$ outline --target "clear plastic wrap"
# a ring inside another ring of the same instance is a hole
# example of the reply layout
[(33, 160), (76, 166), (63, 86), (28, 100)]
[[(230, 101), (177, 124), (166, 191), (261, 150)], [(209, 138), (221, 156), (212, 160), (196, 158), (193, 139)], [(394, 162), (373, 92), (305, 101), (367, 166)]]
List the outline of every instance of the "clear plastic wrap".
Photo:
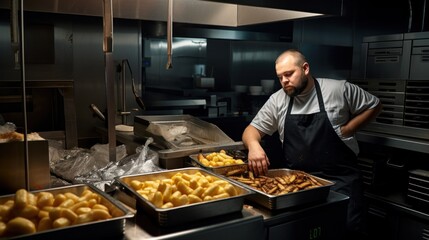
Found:
[(149, 144), (153, 142), (153, 138), (149, 138), (146, 142), (145, 145), (141, 146), (136, 149), (136, 154), (126, 157), (120, 160), (115, 162), (111, 162), (104, 167), (99, 169), (95, 169), (85, 174), (79, 175), (72, 180), (76, 183), (91, 183), (95, 184), (98, 182), (106, 182), (113, 181), (115, 177), (120, 176), (136, 174), (141, 173), (153, 172), (163, 170), (159, 166), (159, 158), (158, 153), (154, 151), (149, 148)]
[[(59, 144), (51, 144), (53, 142), (50, 142), (50, 152), (50, 162), (51, 172), (60, 177), (68, 181), (72, 182), (77, 176), (84, 175), (90, 172), (104, 167), (109, 164), (108, 155), (108, 144), (97, 144), (90, 148), (92, 149), (75, 148), (70, 150), (63, 149)], [(117, 159), (123, 159), (126, 155), (126, 150), (125, 145), (121, 145), (116, 147), (116, 155)]]
[(16, 126), (15, 124), (10, 122), (6, 122), (4, 125), (0, 125), (0, 134), (4, 134), (9, 133), (16, 131)]
[(144, 145), (137, 148), (135, 154), (126, 157), (126, 149), (125, 145), (121, 145), (116, 148), (117, 157), (118, 161), (112, 162), (108, 161), (108, 144), (96, 144), (90, 149), (76, 148), (69, 150), (63, 149), (63, 142), (49, 140), (49, 146), (50, 164), (51, 172), (60, 178), (74, 184), (85, 183), (89, 183), (104, 191), (105, 186), (113, 181), (115, 177), (120, 176), (142, 173), (160, 171), (158, 153), (149, 148), (149, 144), (153, 142), (153, 138), (149, 138)]

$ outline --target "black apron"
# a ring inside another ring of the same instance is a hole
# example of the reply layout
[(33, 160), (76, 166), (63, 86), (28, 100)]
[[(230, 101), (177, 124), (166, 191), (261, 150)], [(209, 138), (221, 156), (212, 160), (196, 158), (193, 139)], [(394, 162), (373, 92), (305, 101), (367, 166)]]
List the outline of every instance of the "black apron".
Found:
[(347, 226), (350, 231), (361, 231), (363, 195), (362, 188), (361, 176), (357, 166), (357, 159), (356, 154), (339, 138), (327, 116), (318, 80), (314, 80), (320, 112), (311, 114), (291, 114), (294, 98), (291, 96), (286, 115), (284, 133), (283, 150), (285, 158), (286, 168), (301, 170), (336, 183), (331, 189), (344, 194), (350, 197), (348, 208)]

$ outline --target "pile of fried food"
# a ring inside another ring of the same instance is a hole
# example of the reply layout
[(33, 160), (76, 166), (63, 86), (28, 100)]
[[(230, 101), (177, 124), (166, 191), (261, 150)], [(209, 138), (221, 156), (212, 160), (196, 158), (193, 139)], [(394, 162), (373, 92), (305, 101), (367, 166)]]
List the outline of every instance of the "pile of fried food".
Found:
[(139, 194), (149, 201), (158, 208), (170, 208), (195, 203), (225, 198), (238, 195), (237, 191), (233, 185), (227, 181), (210, 175), (205, 175), (200, 172), (192, 173), (182, 173), (178, 172), (170, 178), (143, 181), (137, 180), (132, 180), (129, 185)]
[(105, 205), (101, 203), (101, 196), (86, 188), (80, 195), (69, 192), (54, 194), (50, 192), (46, 191), (35, 193), (31, 193), (24, 189), (20, 189), (15, 192), (14, 197), (0, 204), (0, 238), (17, 236), (25, 234), (29, 234), (51, 229), (56, 229), (68, 226), (87, 223), (95, 221), (108, 219), (121, 214), (110, 209)]
[(220, 150), (219, 152), (212, 152), (208, 154), (205, 155), (201, 153), (198, 154), (197, 158), (199, 162), (203, 165), (207, 167), (220, 167), (234, 165), (240, 164), (244, 164), (244, 161), (241, 159), (236, 159), (232, 156), (227, 154), (228, 153), (224, 150)]
[(304, 172), (298, 171), (292, 171), (287, 175), (271, 177), (269, 176), (261, 176), (255, 177), (252, 172), (248, 171), (248, 176), (228, 176), (228, 177), (237, 181), (245, 184), (255, 189), (263, 192), (270, 195), (280, 195), (307, 189), (323, 186), (317, 179), (308, 174)]

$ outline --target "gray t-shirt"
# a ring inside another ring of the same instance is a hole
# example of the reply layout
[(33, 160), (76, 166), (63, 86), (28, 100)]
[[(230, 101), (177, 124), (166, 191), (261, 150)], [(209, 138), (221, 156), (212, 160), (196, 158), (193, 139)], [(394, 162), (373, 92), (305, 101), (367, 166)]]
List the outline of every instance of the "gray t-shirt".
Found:
[[(340, 127), (348, 122), (351, 118), (367, 109), (375, 108), (379, 102), (378, 98), (354, 84), (350, 83), (345, 80), (338, 80), (323, 78), (317, 78), (320, 86), (326, 111), (333, 128), (342, 140), (358, 155), (359, 149), (355, 136), (344, 138), (340, 132)], [(290, 97), (281, 89), (271, 95), (267, 101), (262, 107), (252, 121), (251, 125), (266, 134), (271, 135), (278, 130), (280, 141), (283, 142), (284, 136), (288, 134), (284, 132), (284, 123)], [(314, 87), (313, 90), (306, 94), (302, 94), (295, 97), (294, 104), (290, 114), (309, 114), (316, 113), (320, 111), (317, 98), (316, 90)]]

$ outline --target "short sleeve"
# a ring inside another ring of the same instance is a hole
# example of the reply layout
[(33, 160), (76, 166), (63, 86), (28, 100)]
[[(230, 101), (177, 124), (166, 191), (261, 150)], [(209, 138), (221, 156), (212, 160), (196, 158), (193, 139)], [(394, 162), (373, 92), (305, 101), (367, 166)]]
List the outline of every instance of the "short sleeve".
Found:
[(377, 97), (358, 86), (347, 81), (344, 85), (344, 94), (348, 104), (349, 104), (350, 113), (353, 115), (359, 114), (367, 109), (371, 109), (376, 107), (379, 103), (380, 101)]

